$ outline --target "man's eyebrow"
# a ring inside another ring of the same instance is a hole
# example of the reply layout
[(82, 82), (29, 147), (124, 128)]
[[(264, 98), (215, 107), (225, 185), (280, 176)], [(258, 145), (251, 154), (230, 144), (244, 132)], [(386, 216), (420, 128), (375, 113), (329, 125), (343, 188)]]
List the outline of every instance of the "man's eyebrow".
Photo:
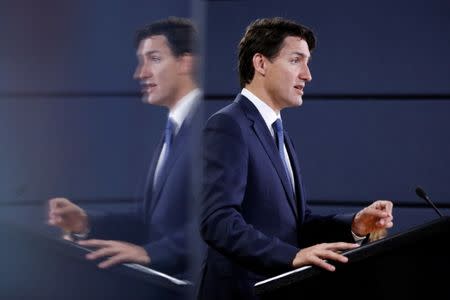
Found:
[(147, 56), (155, 54), (158, 54), (162, 52), (158, 50), (151, 50), (146, 52), (145, 51), (144, 55)]
[(303, 58), (307, 59), (308, 62), (311, 61), (312, 57), (311, 55), (308, 55), (302, 52), (294, 51), (290, 54), (293, 55), (297, 55)]
[(151, 56), (155, 54), (159, 54), (162, 52), (158, 50), (151, 50), (143, 53), (141, 53), (137, 52), (136, 54), (137, 58), (142, 58)]

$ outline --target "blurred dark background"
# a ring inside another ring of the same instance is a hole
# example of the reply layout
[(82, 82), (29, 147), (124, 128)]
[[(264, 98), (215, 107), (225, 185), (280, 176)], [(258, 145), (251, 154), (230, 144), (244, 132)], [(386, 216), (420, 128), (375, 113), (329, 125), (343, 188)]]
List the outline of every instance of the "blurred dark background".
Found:
[(237, 45), (247, 25), (256, 18), (278, 16), (291, 18), (312, 28), (318, 36), (318, 45), (310, 65), (313, 81), (306, 87), (303, 107), (284, 111), (285, 124), (296, 146), (310, 203), (317, 212), (354, 211), (376, 199), (391, 199), (395, 205), (395, 227), (391, 235), (438, 217), (434, 211), (415, 195), (414, 188), (420, 184), (446, 215), (450, 211), (450, 138), (450, 2), (445, 0), (378, 1), (374, 2), (348, 1), (183, 1), (167, 0), (163, 2), (146, 0), (112, 1), (0, 0), (0, 218), (25, 225), (35, 230), (52, 232), (45, 224), (47, 199), (57, 196), (68, 197), (86, 208), (119, 209), (129, 208), (143, 194), (143, 183), (153, 150), (160, 137), (166, 115), (166, 110), (141, 103), (137, 84), (132, 77), (136, 62), (133, 40), (135, 30), (145, 24), (169, 16), (194, 17), (203, 35), (204, 46), (203, 77), (207, 115), (229, 103), (240, 90), (236, 67)]

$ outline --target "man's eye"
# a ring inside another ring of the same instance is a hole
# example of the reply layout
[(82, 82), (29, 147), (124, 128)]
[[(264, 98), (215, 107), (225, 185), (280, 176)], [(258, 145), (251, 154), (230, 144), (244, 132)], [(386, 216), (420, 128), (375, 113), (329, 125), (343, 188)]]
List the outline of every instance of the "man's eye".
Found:
[(151, 60), (154, 62), (160, 62), (161, 60), (161, 58), (156, 56), (152, 56), (154, 57), (151, 57)]
[(295, 64), (300, 62), (300, 59), (298, 58), (293, 58), (292, 60), (291, 58), (291, 63), (294, 63)]

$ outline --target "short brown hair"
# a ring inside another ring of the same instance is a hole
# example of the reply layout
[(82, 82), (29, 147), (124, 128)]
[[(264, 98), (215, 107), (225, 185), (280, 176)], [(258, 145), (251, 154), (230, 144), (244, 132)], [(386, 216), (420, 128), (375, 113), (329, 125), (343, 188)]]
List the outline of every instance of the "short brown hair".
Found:
[(314, 33), (307, 27), (290, 20), (284, 19), (279, 17), (271, 18), (257, 19), (248, 26), (244, 35), (239, 44), (239, 56), (238, 67), (241, 87), (245, 87), (245, 85), (251, 82), (254, 76), (255, 70), (253, 66), (253, 57), (256, 53), (260, 53), (269, 59), (275, 58), (279, 53), (285, 38), (289, 36), (299, 37), (307, 42), (310, 52), (315, 48), (316, 40)]
[(198, 36), (197, 31), (192, 21), (186, 18), (174, 17), (170, 17), (168, 18), (157, 21), (145, 26), (137, 31), (135, 39), (135, 47), (137, 48), (142, 40), (157, 35), (161, 35), (165, 36), (168, 42), (168, 45), (171, 50), (173, 55), (177, 57), (187, 53), (191, 54), (195, 54), (197, 51)]

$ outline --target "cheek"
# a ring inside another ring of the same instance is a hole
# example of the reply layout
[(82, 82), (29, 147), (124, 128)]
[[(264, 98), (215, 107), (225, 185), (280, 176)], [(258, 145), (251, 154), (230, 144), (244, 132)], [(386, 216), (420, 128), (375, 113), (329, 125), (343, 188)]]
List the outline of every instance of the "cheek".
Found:
[(173, 66), (166, 66), (161, 70), (160, 74), (160, 78), (164, 83), (166, 86), (169, 85), (175, 81), (176, 81), (176, 69), (173, 68)]
[(281, 74), (279, 79), (278, 81), (280, 88), (282, 88), (284, 94), (287, 94), (291, 92), (291, 88), (294, 84), (294, 80), (292, 76), (288, 72), (284, 72), (286, 73)]
[(166, 72), (161, 73), (161, 77), (160, 78), (162, 87), (164, 88), (160, 91), (167, 97), (173, 97), (175, 93), (177, 93), (179, 81), (179, 79), (176, 72), (173, 71), (173, 69), (168, 69), (164, 71)]

